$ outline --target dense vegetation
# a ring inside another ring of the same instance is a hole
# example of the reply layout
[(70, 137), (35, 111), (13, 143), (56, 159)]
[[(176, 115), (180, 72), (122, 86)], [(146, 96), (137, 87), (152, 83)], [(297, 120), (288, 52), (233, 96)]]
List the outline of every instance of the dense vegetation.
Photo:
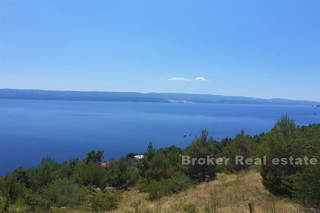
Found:
[[(44, 158), (38, 167), (29, 169), (18, 168), (10, 174), (0, 178), (0, 212), (15, 211), (42, 212), (52, 208), (67, 207), (80, 209), (87, 211), (99, 212), (117, 208), (122, 192), (132, 187), (136, 187), (142, 192), (147, 192), (151, 201), (167, 195), (181, 191), (197, 183), (214, 179), (217, 172), (226, 172), (231, 173), (249, 169), (255, 167), (260, 170), (264, 185), (272, 193), (294, 199), (309, 207), (320, 208), (320, 165), (297, 165), (285, 164), (275, 165), (271, 162), (271, 158), (302, 158), (306, 156), (320, 159), (320, 125), (314, 125), (297, 127), (294, 121), (286, 117), (279, 120), (270, 132), (255, 136), (249, 136), (243, 131), (233, 138), (228, 138), (218, 141), (208, 136), (208, 132), (204, 130), (189, 146), (183, 149), (173, 146), (155, 150), (150, 142), (142, 160), (133, 159), (133, 153), (116, 161), (111, 161), (106, 168), (99, 163), (104, 161), (104, 151), (90, 151), (84, 159), (73, 159), (60, 164), (49, 158)], [(195, 158), (205, 158), (209, 156), (215, 158), (223, 157), (230, 158), (230, 162), (226, 165), (212, 165), (204, 164), (184, 165), (180, 162), (183, 155)], [(267, 156), (267, 163), (260, 165), (237, 165), (235, 158), (238, 154), (247, 158), (254, 158)]]

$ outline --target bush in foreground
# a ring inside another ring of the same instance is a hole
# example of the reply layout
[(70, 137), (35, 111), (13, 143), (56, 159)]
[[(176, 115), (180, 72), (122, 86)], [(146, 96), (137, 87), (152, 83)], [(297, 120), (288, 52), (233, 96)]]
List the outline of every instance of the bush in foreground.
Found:
[(101, 192), (97, 192), (90, 195), (89, 195), (87, 200), (85, 204), (85, 208), (87, 211), (94, 212), (104, 212), (112, 210), (117, 208), (118, 205), (120, 200), (120, 196), (119, 193), (113, 193), (109, 192), (105, 193)]

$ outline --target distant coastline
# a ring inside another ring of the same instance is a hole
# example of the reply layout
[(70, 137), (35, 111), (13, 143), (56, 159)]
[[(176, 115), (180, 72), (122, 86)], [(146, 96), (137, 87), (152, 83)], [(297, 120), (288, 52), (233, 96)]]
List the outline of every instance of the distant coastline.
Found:
[(281, 98), (267, 99), (246, 97), (234, 96), (228, 96), (204, 94), (193, 94), (171, 93), (147, 93), (125, 92), (99, 92), (91, 91), (93, 92), (81, 91), (62, 91), (15, 89), (0, 89), (0, 99), (36, 100), (55, 100), (78, 101), (87, 101), (132, 102), (147, 102), (170, 103), (179, 103), (183, 104), (190, 103), (200, 103), (223, 104), (265, 104), (296, 105), (303, 105), (320, 106), (320, 102), (314, 101), (299, 100), (279, 99)]

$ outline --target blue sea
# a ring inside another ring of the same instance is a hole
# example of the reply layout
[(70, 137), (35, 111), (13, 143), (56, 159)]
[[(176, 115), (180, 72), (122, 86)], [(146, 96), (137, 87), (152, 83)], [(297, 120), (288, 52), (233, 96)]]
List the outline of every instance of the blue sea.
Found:
[(108, 102), (65, 101), (0, 100), (0, 174), (4, 174), (19, 166), (32, 167), (38, 165), (42, 158), (48, 156), (60, 162), (75, 157), (83, 158), (89, 150), (104, 149), (106, 159), (117, 158), (130, 152), (145, 152), (148, 143), (152, 142), (156, 148), (173, 145), (184, 147), (190, 143), (203, 129), (207, 129), (210, 135), (217, 139), (233, 136), (242, 130), (250, 134), (257, 134), (270, 130), (278, 119), (287, 114), (300, 125), (315, 123), (320, 123), (320, 110), (309, 105), (289, 105), (227, 104), (158, 103)]

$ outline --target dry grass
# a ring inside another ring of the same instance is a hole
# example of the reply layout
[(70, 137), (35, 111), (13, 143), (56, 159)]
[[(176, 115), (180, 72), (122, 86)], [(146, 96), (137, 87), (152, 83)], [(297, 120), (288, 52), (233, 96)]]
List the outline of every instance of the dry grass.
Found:
[(198, 212), (223, 213), (249, 213), (248, 203), (252, 203), (255, 213), (293, 213), (308, 212), (299, 205), (284, 199), (277, 198), (272, 195), (262, 186), (260, 174), (254, 171), (246, 172), (235, 175), (231, 175), (219, 174), (217, 180), (200, 184), (186, 191), (167, 197), (162, 198), (158, 201), (152, 202), (147, 200), (147, 194), (141, 193), (134, 189), (124, 193), (123, 198), (118, 209), (112, 213), (165, 213), (186, 212), (182, 209), (187, 205), (190, 204), (196, 207)]

